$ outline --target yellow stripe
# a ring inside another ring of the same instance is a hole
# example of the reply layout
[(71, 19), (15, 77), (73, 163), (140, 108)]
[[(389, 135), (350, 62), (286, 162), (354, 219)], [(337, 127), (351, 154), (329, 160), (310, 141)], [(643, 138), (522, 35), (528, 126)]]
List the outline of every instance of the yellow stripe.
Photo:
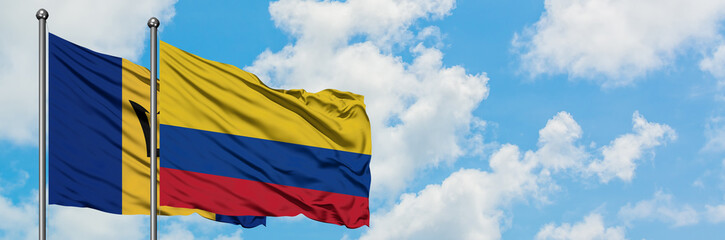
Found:
[(315, 93), (309, 93), (303, 90), (284, 90), (272, 89), (263, 84), (256, 76), (231, 65), (211, 61), (183, 51), (161, 41), (160, 52), (160, 70), (162, 86), (159, 97), (159, 106), (161, 113), (159, 120), (162, 124), (277, 141), (331, 149), (366, 154), (371, 154), (370, 127), (362, 95), (330, 89)]
[[(150, 164), (149, 158), (146, 153), (146, 144), (141, 124), (130, 102), (128, 101), (133, 101), (149, 110), (149, 93), (150, 89), (149, 80), (150, 72), (145, 68), (135, 64), (123, 58), (122, 81), (122, 183), (123, 188), (122, 195), (122, 214), (127, 215), (142, 214), (149, 215), (149, 210), (150, 198), (149, 194), (150, 188), (149, 182)], [(159, 206), (159, 213), (162, 215), (188, 215), (193, 213), (197, 213), (208, 219), (215, 220), (215, 214), (200, 210), (192, 209), (176, 208), (164, 206)], [(148, 112), (146, 116), (148, 120)]]

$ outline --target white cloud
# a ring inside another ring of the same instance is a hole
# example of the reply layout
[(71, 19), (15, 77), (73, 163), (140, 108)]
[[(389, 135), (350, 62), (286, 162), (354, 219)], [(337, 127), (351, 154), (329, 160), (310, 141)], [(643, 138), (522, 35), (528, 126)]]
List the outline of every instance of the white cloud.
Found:
[(288, 32), (307, 44), (312, 44), (322, 48), (328, 48), (324, 45), (338, 46), (343, 45), (353, 36), (358, 35), (369, 36), (369, 40), (377, 46), (384, 46), (386, 50), (393, 45), (403, 43), (414, 35), (407, 29), (411, 24), (421, 18), (441, 18), (449, 14), (455, 6), (455, 0), (404, 0), (398, 1), (376, 0), (352, 0), (344, 2), (328, 1), (322, 2), (298, 0), (281, 0), (270, 5), (270, 13), (277, 26)]
[[(455, 4), (453, 0), (413, 0), (391, 1), (383, 0), (318, 1), (282, 0), (271, 4), (269, 9), (275, 24), (292, 35), (297, 40), (277, 52), (267, 51), (259, 55), (254, 64), (246, 69), (272, 85), (284, 88), (302, 88), (315, 92), (327, 87), (364, 94), (372, 129), (373, 159), (371, 163), (373, 196), (392, 197), (403, 189), (419, 169), (436, 166), (441, 162), (450, 163), (465, 153), (464, 139), (475, 119), (472, 112), (488, 94), (487, 78), (485, 73), (470, 74), (461, 66), (444, 66), (442, 62), (443, 54), (438, 48), (424, 45), (425, 39), (439, 37), (434, 27), (428, 28), (417, 36), (409, 29), (413, 23), (422, 19), (439, 18), (449, 15)], [(407, 49), (413, 57), (411, 62), (404, 61), (396, 49)]]
[(0, 102), (9, 103), (0, 106), (0, 123), (0, 139), (19, 144), (35, 144), (37, 133), (38, 95), (38, 22), (34, 15), (39, 8), (46, 8), (49, 12), (48, 27), (49, 31), (71, 41), (97, 51), (134, 60), (138, 60), (142, 52), (148, 33), (147, 20), (154, 15), (166, 24), (173, 17), (175, 0), (151, 1), (134, 0), (130, 1), (105, 1), (79, 0), (45, 1), (32, 0), (30, 1), (1, 1), (0, 21), (6, 23), (0, 25), (0, 35), (7, 37), (0, 38)]
[(533, 157), (537, 159), (542, 165), (555, 171), (576, 167), (577, 168), (581, 167), (581, 161), (588, 157), (588, 155), (583, 147), (574, 143), (582, 137), (582, 129), (574, 120), (570, 114), (565, 112), (561, 112), (547, 122), (546, 127), (540, 130), (538, 143), (539, 149)]
[[(473, 169), (462, 169), (452, 174), (440, 184), (429, 185), (417, 194), (404, 194), (396, 205), (389, 212), (373, 214), (371, 222), (371, 228), (361, 239), (499, 239), (501, 235), (501, 225), (504, 218), (503, 208), (509, 206), (513, 200), (523, 200), (533, 196), (544, 201), (545, 193), (554, 185), (549, 180), (549, 168), (560, 170), (576, 164), (568, 164), (580, 159), (578, 151), (570, 151), (576, 147), (570, 146), (581, 134), (581, 129), (568, 112), (560, 112), (550, 120), (540, 132), (538, 151), (527, 151), (523, 156), (516, 145), (506, 144), (492, 154), (489, 160), (490, 172)], [(541, 161), (555, 156), (555, 161)], [(555, 152), (551, 149), (564, 149), (562, 153)]]
[[(50, 205), (47, 209), (47, 235), (49, 239), (141, 239), (146, 235), (145, 228), (148, 217), (138, 216), (126, 216), (110, 214), (91, 209)], [(0, 195), (0, 239), (38, 239), (38, 211), (37, 190), (32, 190), (27, 196), (22, 198), (17, 204), (5, 196)]]
[(713, 51), (712, 55), (705, 58), (700, 62), (700, 66), (701, 70), (706, 71), (713, 75), (715, 77), (721, 80), (721, 84), (725, 84), (725, 44), (722, 44)]
[(228, 235), (220, 235), (213, 239), (218, 240), (243, 240), (242, 235), (242, 231), (243, 230), (239, 229), (238, 230)]
[(657, 191), (652, 199), (640, 201), (633, 205), (629, 203), (620, 209), (619, 213), (619, 217), (624, 220), (627, 224), (636, 220), (658, 220), (664, 222), (670, 223), (673, 227), (677, 227), (697, 224), (699, 221), (699, 214), (693, 208), (688, 205), (684, 205), (679, 208), (672, 200), (672, 195)]
[[(363, 235), (362, 239), (500, 239), (506, 208), (518, 201), (533, 199), (542, 202), (547, 202), (547, 194), (558, 188), (552, 178), (555, 173), (562, 171), (585, 172), (584, 164), (591, 157), (584, 148), (576, 143), (582, 134), (581, 128), (569, 113), (560, 112), (547, 122), (546, 126), (539, 131), (538, 149), (534, 151), (529, 150), (522, 154), (516, 145), (506, 144), (492, 154), (489, 160), (491, 171), (484, 171), (477, 169), (462, 169), (452, 174), (440, 184), (429, 185), (416, 194), (404, 194), (398, 203), (388, 211), (373, 213), (370, 230)], [(648, 126), (660, 125), (646, 122), (639, 114), (635, 113), (634, 129), (637, 136), (659, 135), (646, 130)], [(618, 227), (603, 232), (618, 237)], [(595, 217), (588, 220), (579, 229), (597, 222)], [(564, 231), (552, 228), (551, 232)], [(629, 155), (624, 155), (629, 159), (634, 159)], [(611, 158), (623, 156), (616, 155)]]
[(15, 202), (5, 196), (0, 195), (0, 222), (0, 239), (6, 240), (27, 239), (25, 240), (37, 239), (38, 235), (37, 226), (37, 217), (38, 213), (37, 206), (37, 191), (32, 191), (31, 194), (20, 202)]
[(706, 210), (705, 215), (710, 223), (718, 223), (725, 222), (725, 205), (718, 205), (716, 206), (706, 205)]
[(725, 117), (712, 117), (705, 126), (705, 130), (704, 134), (707, 140), (706, 144), (702, 149), (703, 151), (716, 152), (720, 152), (725, 151)]
[(195, 214), (187, 216), (160, 217), (159, 222), (159, 238), (162, 240), (184, 240), (203, 239), (226, 240), (243, 240), (242, 235), (243, 231), (241, 226), (226, 223), (222, 223), (209, 220)]
[(194, 233), (186, 227), (184, 223), (180, 222), (174, 222), (168, 221), (162, 225), (162, 229), (164, 234), (160, 234), (159, 237), (162, 240), (191, 240), (195, 239)]
[(500, 208), (513, 200), (538, 189), (537, 182), (537, 176), (531, 171), (538, 165), (534, 162), (521, 160), (521, 155), (517, 146), (513, 145), (505, 145), (491, 156), (490, 165), (494, 171), (488, 172), (472, 169), (463, 169), (454, 173), (440, 184), (430, 185), (423, 190), (416, 194), (406, 194), (402, 196), (400, 202), (389, 212), (373, 216), (371, 229), (360, 239), (499, 239), (501, 235), (500, 225), (504, 214)]
[(159, 235), (159, 239), (164, 240), (191, 240), (195, 239), (195, 237), (193, 233), (189, 230), (182, 227), (181, 226), (171, 225), (167, 233), (160, 236)]
[(634, 172), (637, 166), (636, 161), (642, 158), (643, 152), (650, 150), (657, 146), (676, 139), (675, 131), (667, 125), (648, 122), (640, 113), (636, 112), (633, 115), (633, 129), (634, 133), (626, 134), (617, 138), (608, 145), (602, 148), (603, 159), (594, 161), (590, 163), (585, 171), (589, 174), (595, 174), (599, 176), (601, 181), (605, 183), (616, 177), (626, 181), (631, 181), (634, 176)]
[[(577, 143), (582, 134), (581, 127), (577, 124), (569, 113), (561, 112), (547, 122), (546, 127), (540, 130), (538, 143), (539, 149), (535, 152), (528, 152), (526, 157), (530, 157), (541, 163), (546, 170), (551, 170), (555, 173), (560, 170), (570, 169), (581, 173), (585, 176), (597, 175), (601, 182), (605, 183), (616, 177), (626, 181), (631, 181), (637, 166), (637, 161), (641, 159), (644, 152), (649, 151), (654, 155), (653, 148), (675, 139), (677, 134), (667, 125), (649, 122), (638, 112), (633, 113), (633, 132), (619, 136), (608, 145), (602, 147), (599, 153), (588, 153), (583, 145)], [(594, 154), (601, 155), (601, 159), (593, 159)]]
[(566, 73), (570, 76), (600, 79), (604, 88), (631, 84), (635, 78), (672, 63), (675, 56), (683, 50), (688, 48), (715, 44), (719, 38), (718, 29), (725, 16), (725, 2), (720, 0), (700, 0), (695, 2), (687, 0), (545, 0), (546, 10), (535, 24), (514, 38), (513, 45), (520, 51), (523, 68), (533, 75)]
[(63, 206), (51, 205), (48, 208), (48, 239), (76, 239), (80, 240), (85, 239), (120, 239), (141, 239), (147, 236), (147, 228), (148, 216), (133, 215), (129, 216), (111, 214), (88, 208), (67, 207)]
[(537, 233), (536, 238), (538, 240), (550, 239), (555, 240), (594, 240), (598, 239), (605, 240), (610, 240), (625, 239), (625, 230), (622, 226), (612, 227), (604, 227), (601, 214), (592, 213), (584, 218), (583, 221), (574, 224), (564, 223), (557, 227), (553, 222), (546, 225)]

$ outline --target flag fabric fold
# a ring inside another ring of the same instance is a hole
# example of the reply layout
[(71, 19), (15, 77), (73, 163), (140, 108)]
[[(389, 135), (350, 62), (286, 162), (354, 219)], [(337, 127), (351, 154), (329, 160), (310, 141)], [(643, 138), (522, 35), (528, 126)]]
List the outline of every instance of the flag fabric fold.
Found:
[(201, 209), (219, 214), (230, 215), (293, 216), (302, 214), (314, 220), (342, 225), (352, 228), (369, 225), (369, 210), (368, 201), (371, 176), (369, 166), (371, 158), (370, 126), (362, 96), (352, 93), (329, 89), (314, 93), (298, 90), (282, 90), (269, 88), (254, 75), (231, 65), (211, 61), (183, 51), (162, 41), (160, 45), (160, 77), (163, 84), (159, 97), (160, 145), (163, 150), (160, 159), (160, 205)]
[[(149, 106), (149, 70), (124, 59), (95, 52), (67, 41), (53, 34), (49, 35), (49, 203), (66, 206), (87, 207), (110, 213), (127, 215), (140, 214), (149, 215), (149, 195), (150, 187), (148, 147), (149, 125), (147, 106)], [(187, 215), (195, 213), (209, 219), (251, 227), (266, 223), (266, 217), (240, 216), (227, 216), (200, 210), (160, 206), (159, 215)]]

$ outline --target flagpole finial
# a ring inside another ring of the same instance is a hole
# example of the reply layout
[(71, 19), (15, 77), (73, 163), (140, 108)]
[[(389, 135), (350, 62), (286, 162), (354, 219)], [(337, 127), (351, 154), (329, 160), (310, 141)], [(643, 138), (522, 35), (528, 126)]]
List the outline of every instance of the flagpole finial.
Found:
[(43, 8), (39, 9), (36, 13), (36, 17), (38, 20), (43, 19), (47, 19), (49, 16), (48, 12), (44, 9)]
[(157, 18), (153, 17), (149, 19), (147, 24), (149, 28), (158, 28), (159, 24), (160, 26), (160, 22)]

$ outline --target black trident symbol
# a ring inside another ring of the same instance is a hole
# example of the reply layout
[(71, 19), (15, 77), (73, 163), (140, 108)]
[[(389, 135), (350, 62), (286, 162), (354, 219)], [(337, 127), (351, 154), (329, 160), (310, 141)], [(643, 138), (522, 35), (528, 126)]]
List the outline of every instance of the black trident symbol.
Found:
[[(148, 117), (146, 115), (149, 111), (147, 110), (142, 106), (133, 101), (129, 100), (130, 103), (135, 112), (143, 131), (144, 136), (146, 145), (146, 149), (147, 157), (150, 157), (149, 147), (150, 143), (150, 125)], [(160, 156), (159, 154), (160, 152), (158, 148), (156, 150), (156, 156)]]

